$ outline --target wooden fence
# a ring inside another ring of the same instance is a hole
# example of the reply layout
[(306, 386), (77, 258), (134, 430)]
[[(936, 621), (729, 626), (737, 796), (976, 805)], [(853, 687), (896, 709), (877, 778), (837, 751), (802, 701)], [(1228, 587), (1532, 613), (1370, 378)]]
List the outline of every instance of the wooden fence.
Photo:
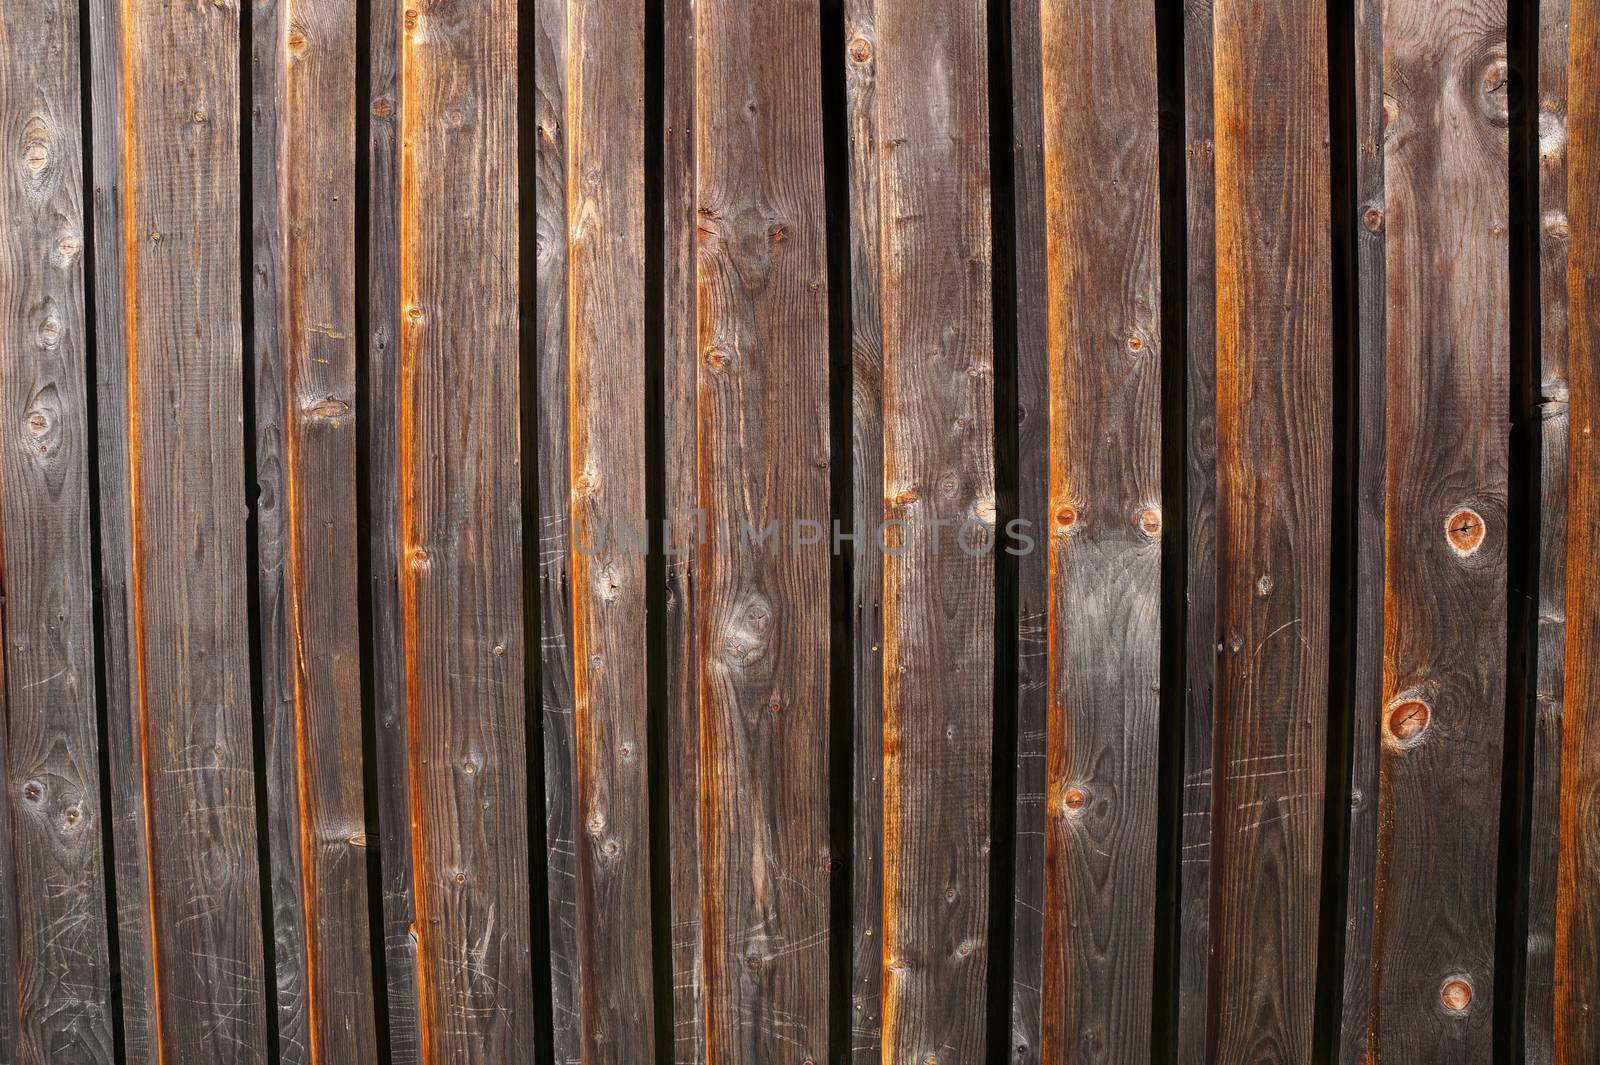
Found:
[(1600, 1060), (1600, 303), (1600, 0), (297, 0), (6, 0), (0, 7), (0, 1063), (29, 1063), (1140, 1064), (1587, 1065)]

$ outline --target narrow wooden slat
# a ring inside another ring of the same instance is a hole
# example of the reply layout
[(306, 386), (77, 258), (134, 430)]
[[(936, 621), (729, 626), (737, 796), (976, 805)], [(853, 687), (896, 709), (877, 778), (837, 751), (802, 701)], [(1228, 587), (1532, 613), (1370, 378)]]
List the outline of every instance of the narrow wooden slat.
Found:
[(1016, 288), (1018, 447), (1018, 528), (1032, 543), (1016, 542), (1018, 614), (1017, 650), (1015, 880), (1013, 907), (1011, 1043), (1008, 1060), (1014, 1065), (1035, 1065), (1044, 1055), (1045, 992), (1047, 884), (1046, 865), (1047, 738), (1050, 698), (1048, 621), (1051, 597), (1048, 542), (1050, 493), (1049, 298), (1050, 285), (1045, 234), (1046, 207), (1044, 74), (1039, 0), (1020, 0), (1012, 6), (1011, 44)]
[(77, 4), (52, 1), (0, 11), (0, 101), (8, 154), (0, 191), (0, 418), (12, 428), (0, 458), (0, 771), (3, 868), (0, 873), (0, 1060), (23, 1063), (110, 1063), (113, 1054), (95, 689), (89, 463), (88, 326), (85, 308), (83, 168)]
[(827, 288), (818, 9), (814, 1), (750, 5), (731, 0), (699, 0), (696, 6), (695, 203), (698, 229), (696, 338), (698, 498), (707, 533), (699, 545), (698, 630), (700, 829), (707, 1061), (824, 1060), (828, 1052), (829, 835), (828, 830), (829, 639), (829, 460)]
[(1383, 0), (1362, 0), (1354, 7), (1353, 50), (1355, 85), (1356, 340), (1355, 413), (1357, 423), (1356, 498), (1355, 631), (1351, 640), (1353, 655), (1350, 793), (1348, 812), (1348, 861), (1344, 903), (1346, 919), (1339, 1053), (1343, 1065), (1364, 1065), (1367, 1059), (1375, 919), (1372, 903), (1378, 859), (1380, 715), (1375, 711), (1383, 702), (1383, 660), (1386, 619), (1384, 599), (1385, 567), (1387, 354), (1384, 207), (1385, 110), (1383, 84)]
[(1208, 1058), (1222, 1065), (1263, 1060), (1311, 1060), (1321, 864), (1326, 733), (1331, 471), (1331, 358), (1328, 97), (1325, 7), (1307, 0), (1217, 0), (1214, 23), (1217, 436), (1217, 620), (1220, 643), (1216, 680), (1215, 756), (1212, 764), (1210, 1032)]
[(370, 948), (363, 775), (360, 629), (351, 623), (359, 596), (355, 417), (355, 12), (346, 4), (320, 2), (257, 4), (252, 20), (254, 285), (261, 626), (280, 1054), (285, 1062), (374, 1062), (377, 1056)]
[(1180, 796), (1177, 1008), (1175, 1042), (1178, 1065), (1205, 1065), (1209, 1062), (1208, 1031), (1211, 942), (1212, 792), (1216, 672), (1218, 664), (1217, 585), (1218, 518), (1217, 411), (1215, 110), (1212, 0), (1184, 0), (1184, 117), (1186, 248), (1184, 493), (1185, 497), (1184, 585), (1186, 613), (1183, 656), (1182, 783)]
[[(1558, 891), (1561, 850), (1561, 781), (1567, 638), (1569, 405), (1568, 350), (1570, 309), (1567, 128), (1568, 114), (1570, 0), (1546, 0), (1538, 6), (1537, 68), (1533, 87), (1537, 101), (1539, 250), (1537, 280), (1539, 299), (1540, 527), (1536, 689), (1529, 735), (1531, 776), (1527, 858), (1528, 894), (1521, 1049), (1528, 1065), (1555, 1065)], [(1581, 568), (1572, 575), (1581, 582)]]
[(1359, 704), (1357, 712), (1378, 716), (1377, 839), (1372, 896), (1363, 903), (1373, 911), (1367, 1060), (1446, 1059), (1465, 1063), (1490, 1061), (1498, 830), (1505, 702), (1507, 441), (1509, 432), (1509, 295), (1505, 9), (1500, 0), (1389, 0), (1382, 29), (1385, 142), (1382, 225), (1385, 237), (1386, 429), (1384, 648), (1381, 705)]
[(373, 19), (372, 298), (374, 337), (371, 369), (375, 596), (386, 911), (392, 1035), (398, 1060), (521, 1061), (533, 1055), (525, 764), (521, 528), (518, 446), (517, 14), (509, 0), (469, 7), (435, 1), (393, 9), (377, 4)]
[(962, 532), (978, 547), (994, 523), (992, 290), (985, 10), (964, 0), (892, 1), (876, 9), (880, 297), (883, 355), (883, 491), (888, 551), (883, 561), (884, 793), (883, 1059), (896, 1065), (979, 1061), (985, 1045), (994, 632), (993, 554), (970, 554), (955, 542)]
[(851, 1058), (858, 1065), (875, 1065), (882, 1060), (884, 889), (884, 758), (883, 555), (878, 546), (884, 509), (883, 350), (881, 294), (876, 0), (845, 0), (845, 41), (825, 43), (845, 48), (845, 83), (849, 165), (852, 373), (851, 446), (853, 535), (860, 536), (851, 555), (852, 635), (852, 833), (850, 1038)]
[(266, 1026), (253, 784), (243, 446), (239, 183), (239, 14), (235, 3), (165, 6), (137, 0), (93, 4), (96, 213), (102, 502), (111, 761), (127, 1053), (129, 1061), (258, 1061), (264, 1052)]
[[(1546, 231), (1567, 236), (1566, 292), (1569, 332), (1570, 397), (1567, 466), (1569, 496), (1566, 606), (1566, 668), (1560, 792), (1560, 873), (1556, 900), (1554, 1046), (1557, 1065), (1574, 1065), (1600, 1057), (1600, 997), (1595, 974), (1600, 971), (1600, 807), (1600, 730), (1595, 723), (1600, 700), (1600, 583), (1595, 561), (1600, 549), (1600, 489), (1594, 427), (1600, 396), (1600, 219), (1600, 9), (1594, 0), (1571, 0), (1566, 130), (1567, 156), (1566, 225), (1546, 223)], [(1560, 136), (1560, 126), (1547, 131), (1552, 139)]]
[(569, 0), (541, 6), (543, 201), (551, 215), (541, 306), (548, 321), (541, 339), (542, 510), (547, 797), (558, 1060), (625, 1063), (651, 1060), (654, 1051), (648, 832), (645, 607), (645, 363), (644, 4)]

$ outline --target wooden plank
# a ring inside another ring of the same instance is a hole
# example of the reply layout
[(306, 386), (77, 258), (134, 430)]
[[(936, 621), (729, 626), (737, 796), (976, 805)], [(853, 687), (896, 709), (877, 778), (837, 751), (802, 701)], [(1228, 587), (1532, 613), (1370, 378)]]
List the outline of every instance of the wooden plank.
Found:
[[(992, 290), (985, 13), (981, 6), (954, 0), (881, 2), (876, 13), (880, 298), (883, 353), (883, 464), (886, 555), (883, 561), (884, 793), (883, 1058), (895, 1064), (977, 1062), (985, 1051), (995, 591), (992, 553), (970, 554), (952, 542), (961, 530), (994, 525)], [(936, 522), (945, 522), (948, 535), (935, 547)]]
[(466, 8), (438, 1), (373, 12), (372, 301), (374, 340), (369, 382), (373, 394), (372, 454), (377, 677), (391, 1036), (398, 1061), (526, 1060), (533, 1054), (533, 999), (529, 931), (519, 446), (517, 75), (517, 12), (508, 0)]
[(236, 4), (165, 6), (135, 0), (91, 5), (101, 466), (108, 711), (127, 1059), (131, 1061), (260, 1061), (266, 1038), (252, 755), (243, 440), (239, 180), (239, 15)]
[(1219, 634), (1217, 619), (1218, 484), (1217, 453), (1216, 218), (1214, 36), (1212, 0), (1185, 0), (1183, 11), (1186, 253), (1184, 489), (1185, 493), (1184, 588), (1187, 613), (1183, 654), (1182, 767), (1179, 838), (1178, 960), (1175, 1044), (1178, 1065), (1207, 1065), (1211, 943), (1212, 788)]
[(1217, 434), (1217, 621), (1222, 643), (1216, 674), (1215, 754), (1212, 773), (1210, 1059), (1224, 1065), (1270, 1057), (1296, 1061), (1311, 1059), (1321, 866), (1326, 733), (1331, 471), (1331, 352), (1328, 97), (1325, 8), (1308, 0), (1217, 0), (1214, 25)]
[(351, 623), (360, 594), (357, 561), (355, 250), (355, 12), (346, 5), (318, 1), (257, 5), (252, 18), (256, 451), (261, 503), (258, 511), (262, 648), (279, 1044), (284, 1062), (376, 1062), (377, 1050), (369, 929), (364, 795), (360, 626)]
[(1570, 0), (1547, 0), (1538, 6), (1537, 69), (1533, 86), (1537, 98), (1539, 251), (1536, 277), (1539, 324), (1539, 572), (1535, 691), (1528, 742), (1531, 746), (1526, 866), (1528, 881), (1521, 1044), (1527, 1065), (1556, 1065), (1556, 999), (1558, 896), (1561, 849), (1561, 782), (1567, 639), (1569, 406), (1568, 333), (1570, 307), (1567, 130), (1568, 113)]
[(1569, 498), (1566, 606), (1566, 668), (1560, 792), (1560, 869), (1556, 903), (1554, 996), (1555, 1062), (1564, 1065), (1593, 1060), (1600, 1055), (1600, 998), (1595, 975), (1600, 969), (1600, 851), (1595, 828), (1600, 807), (1600, 730), (1596, 726), (1596, 708), (1600, 703), (1600, 660), (1594, 652), (1600, 637), (1600, 585), (1594, 560), (1600, 552), (1600, 486), (1595, 475), (1600, 459), (1593, 431), (1600, 394), (1600, 318), (1594, 309), (1600, 296), (1600, 77), (1600, 7), (1592, 0), (1572, 0), (1567, 75), (1566, 224), (1545, 225), (1548, 234), (1567, 237), (1566, 272), (1570, 385), (1567, 467)]
[(884, 507), (883, 347), (881, 289), (876, 0), (844, 0), (845, 60), (851, 243), (851, 493), (854, 534), (861, 536), (850, 556), (852, 609), (852, 799), (850, 1049), (855, 1065), (877, 1065), (882, 1061), (884, 889), (884, 758), (883, 555), (878, 547)]
[(1386, 413), (1384, 648), (1381, 704), (1365, 711), (1379, 714), (1376, 864), (1369, 907), (1374, 913), (1366, 1049), (1369, 1060), (1441, 1058), (1464, 1062), (1490, 1061), (1498, 830), (1505, 701), (1506, 547), (1509, 411), (1509, 293), (1505, 12), (1499, 0), (1389, 1), (1382, 28), (1385, 134), (1383, 230), (1385, 239)]
[(1049, 1061), (1148, 1060), (1153, 983), (1160, 673), (1161, 456), (1160, 259), (1154, 7), (1143, 3), (1085, 5), (1062, 0), (1041, 0), (1040, 15), (1048, 306), (1050, 491), (1046, 836), (1042, 1055)]
[(829, 503), (828, 306), (817, 2), (747, 5), (737, 0), (702, 0), (697, 4), (695, 143), (697, 238), (696, 390), (698, 498), (707, 529), (698, 551), (700, 833), (707, 1061), (825, 1060), (828, 1054), (829, 834)]
[(1352, 47), (1355, 84), (1355, 246), (1356, 362), (1354, 409), (1357, 423), (1356, 488), (1355, 632), (1351, 641), (1353, 655), (1350, 790), (1348, 813), (1348, 861), (1344, 904), (1346, 920), (1339, 1051), (1343, 1065), (1363, 1065), (1367, 1059), (1375, 921), (1372, 903), (1378, 862), (1380, 769), (1380, 715), (1371, 711), (1383, 703), (1385, 604), (1387, 341), (1384, 211), (1385, 107), (1383, 58), (1383, 0), (1361, 0), (1354, 8)]
[(50, 2), (0, 11), (0, 96), (13, 154), (0, 185), (0, 302), (0, 418), (16, 428), (0, 459), (0, 733), (0, 825), (5, 826), (0, 891), (0, 1058), (9, 1062), (110, 1063), (113, 1054), (96, 706), (89, 463), (88, 326), (85, 303), (83, 169), (77, 4)]
[(1037, 542), (1050, 528), (1049, 272), (1044, 235), (1046, 212), (1044, 71), (1039, 0), (1019, 0), (1011, 8), (1012, 99), (1017, 340), (1016, 368), (1018, 501), (1017, 518), (1035, 543), (1017, 555), (1018, 630), (1016, 637), (1017, 757), (1011, 995), (1011, 1065), (1035, 1065), (1044, 1055), (1047, 878), (1046, 869), (1047, 810), (1046, 805), (1050, 693), (1049, 621), (1051, 597), (1048, 550)]
[(547, 829), (551, 856), (552, 942), (564, 967), (555, 980), (558, 1059), (624, 1063), (650, 1060), (654, 1052), (648, 831), (645, 579), (645, 362), (644, 5), (569, 0), (542, 6), (544, 128), (560, 131), (546, 140), (541, 188), (555, 219), (542, 306), (566, 324), (548, 326), (541, 339), (541, 438), (548, 448), (541, 504), (545, 530), (544, 617)]

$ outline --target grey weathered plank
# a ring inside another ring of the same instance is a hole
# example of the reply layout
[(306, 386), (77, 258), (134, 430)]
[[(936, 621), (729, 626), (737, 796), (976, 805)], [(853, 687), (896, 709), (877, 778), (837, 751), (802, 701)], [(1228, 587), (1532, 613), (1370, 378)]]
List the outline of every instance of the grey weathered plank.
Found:
[(240, 268), (239, 13), (234, 3), (175, 6), (101, 1), (92, 5), (98, 346), (108, 714), (127, 1057), (131, 1061), (257, 1061), (265, 1046), (264, 980), (255, 825), (248, 631)]
[[(883, 509), (889, 551), (883, 561), (884, 792), (883, 1058), (896, 1064), (977, 1062), (984, 1052), (987, 949), (995, 601), (992, 553), (970, 554), (953, 543), (962, 528), (977, 547), (994, 525), (992, 288), (985, 12), (978, 4), (941, 0), (930, 3), (880, 3), (875, 14), (880, 303), (883, 352)], [(935, 548), (935, 521), (949, 522), (941, 547)]]
[(344, 3), (257, 3), (252, 19), (254, 328), (263, 713), (266, 745), (280, 1055), (285, 1062), (374, 1062), (377, 1052), (369, 928), (363, 769), (360, 627), (351, 623), (361, 591), (357, 563), (355, 248), (355, 10)]
[(1210, 1026), (1207, 1058), (1219, 1063), (1311, 1060), (1317, 952), (1326, 738), (1331, 466), (1331, 351), (1328, 96), (1325, 7), (1307, 0), (1217, 0), (1214, 27), (1217, 446), (1217, 621), (1221, 645), (1216, 676), (1215, 757), (1212, 765)]
[(77, 4), (48, 2), (0, 10), (0, 113), (8, 148), (0, 195), (0, 418), (12, 430), (0, 455), (0, 787), (0, 994), (0, 1058), (10, 1062), (110, 1062), (113, 1055), (96, 714), (89, 463), (88, 329), (84, 265), (85, 228)]
[(1367, 1060), (1402, 1061), (1441, 1057), (1468, 1063), (1490, 1061), (1497, 852), (1505, 700), (1506, 568), (1509, 407), (1509, 295), (1505, 9), (1500, 0), (1392, 1), (1384, 9), (1381, 35), (1385, 129), (1383, 202), (1386, 394), (1384, 650), (1381, 704), (1364, 710), (1379, 717), (1377, 743), (1376, 856), (1371, 898), (1354, 901), (1374, 912), (1366, 1044)]
[[(1547, 236), (1566, 239), (1566, 290), (1562, 293), (1558, 272), (1545, 292), (1566, 300), (1570, 399), (1566, 455), (1568, 491), (1565, 684), (1560, 785), (1560, 871), (1556, 897), (1554, 985), (1554, 1060), (1561, 1065), (1595, 1060), (1600, 1054), (1600, 999), (1595, 976), (1600, 969), (1600, 853), (1596, 827), (1600, 820), (1600, 731), (1595, 724), (1600, 691), (1600, 570), (1595, 562), (1600, 549), (1600, 487), (1595, 476), (1600, 459), (1593, 431), (1600, 386), (1600, 211), (1600, 6), (1589, 0), (1571, 0), (1567, 76), (1565, 219), (1544, 215)], [(1542, 138), (1559, 143), (1562, 126), (1553, 123)]]
[(1211, 943), (1211, 888), (1212, 772), (1218, 639), (1217, 610), (1217, 410), (1215, 114), (1212, 0), (1184, 0), (1184, 123), (1186, 242), (1184, 499), (1184, 586), (1186, 613), (1183, 655), (1182, 772), (1180, 799), (1177, 1008), (1175, 1043), (1178, 1065), (1202, 1065), (1209, 1062), (1208, 1028)]
[(695, 209), (697, 218), (696, 309), (698, 495), (707, 533), (697, 549), (701, 898), (708, 1061), (825, 1060), (828, 1053), (829, 853), (829, 497), (828, 312), (818, 10), (815, 0), (749, 5), (733, 0), (701, 0), (696, 4)]
[(375, 598), (386, 915), (392, 1037), (400, 1060), (500, 1061), (533, 1053), (533, 997), (529, 931), (519, 447), (517, 13), (510, 0), (472, 7), (435, 2), (373, 12), (372, 303), (374, 339), (371, 369)]

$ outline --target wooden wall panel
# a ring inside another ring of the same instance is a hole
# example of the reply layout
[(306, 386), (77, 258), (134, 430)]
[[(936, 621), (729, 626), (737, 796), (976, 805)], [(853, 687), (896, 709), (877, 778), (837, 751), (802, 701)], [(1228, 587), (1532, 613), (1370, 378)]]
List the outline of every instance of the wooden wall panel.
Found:
[(368, 909), (360, 637), (357, 508), (355, 230), (356, 12), (346, 3), (257, 4), (252, 20), (254, 333), (263, 706), (270, 824), (279, 1044), (284, 1062), (376, 1062), (377, 1050)]
[(940, 0), (934, 3), (881, 3), (876, 13), (880, 300), (883, 353), (883, 510), (888, 551), (883, 561), (884, 794), (883, 1059), (896, 1065), (977, 1062), (985, 1050), (994, 626), (993, 557), (961, 550), (949, 534), (935, 547), (935, 521), (947, 522), (947, 531), (994, 524), (992, 293), (985, 11), (974, 3)]
[[(1042, 887), (1032, 888), (1043, 911), (1039, 1047), (1043, 1061), (1144, 1060), (1149, 1058), (1154, 956), (1159, 711), (1161, 552), (1161, 366), (1155, 9), (1145, 3), (1095, 6), (1042, 0), (1037, 12), (1043, 162), (1043, 210), (1019, 220), (1019, 245), (1045, 244), (1048, 374), (1048, 514), (1046, 646), (1048, 703), (1045, 778), (1019, 787), (1030, 831), (1044, 831)], [(1035, 944), (1018, 940), (1026, 958)]]
[(1219, 636), (1211, 826), (1211, 1011), (1208, 1058), (1222, 1064), (1261, 1060), (1305, 1061), (1311, 1059), (1321, 864), (1326, 733), (1331, 471), (1331, 351), (1328, 100), (1325, 7), (1305, 0), (1219, 0), (1214, 12), (1217, 444), (1217, 623)]
[(430, 0), (410, 5), (374, 5), (372, 26), (371, 301), (372, 472), (380, 780), (391, 1035), (397, 1060), (427, 1062), (524, 1060), (533, 1054), (533, 996), (529, 920), (519, 446), (517, 12), (510, 0), (471, 6)]
[(84, 260), (85, 231), (79, 54), (81, 28), (77, 5), (55, 2), (0, 11), (0, 113), (7, 153), (0, 195), (0, 422), (12, 428), (0, 453), (0, 640), (0, 792), (0, 853), (8, 853), (0, 886), (0, 1060), (23, 1063), (111, 1061), (113, 1051), (96, 707), (90, 490), (88, 348)]
[[(696, 461), (705, 539), (697, 543), (701, 915), (708, 1061), (824, 1060), (828, 1053), (829, 838), (828, 834), (829, 636), (829, 513), (828, 306), (817, 4), (808, 2), (748, 5), (730, 0), (702, 0), (696, 6), (695, 166), (697, 178)], [(759, 544), (756, 531), (773, 527), (777, 541)]]
[[(1600, 375), (1600, 193), (1600, 7), (1591, 0), (1571, 0), (1567, 76), (1565, 218), (1544, 216), (1545, 233), (1566, 242), (1565, 276), (1555, 269), (1545, 275), (1547, 297), (1566, 301), (1570, 399), (1566, 461), (1568, 498), (1565, 609), (1565, 690), (1560, 775), (1560, 852), (1554, 948), (1554, 1061), (1559, 1065), (1574, 1065), (1600, 1057), (1600, 829), (1600, 658), (1600, 577), (1595, 566), (1600, 550), (1600, 484), (1596, 484), (1600, 458), (1594, 435)], [(1541, 141), (1548, 150), (1561, 135), (1561, 126), (1553, 122), (1542, 127)]]
[(265, 1051), (264, 972), (255, 822), (245, 488), (241, 301), (239, 11), (234, 3), (172, 6), (103, 0), (91, 5), (102, 532), (108, 716), (126, 1050), (129, 1062), (260, 1061)]
[(541, 546), (547, 805), (554, 977), (556, 1054), (560, 1060), (623, 1063), (650, 1060), (654, 1040), (649, 889), (645, 589), (645, 347), (644, 4), (570, 0), (539, 7), (540, 195), (550, 221), (543, 237), (540, 358)]
[[(1506, 687), (1506, 569), (1510, 358), (1505, 10), (1496, 0), (1462, 0), (1441, 4), (1393, 0), (1385, 7), (1381, 36), (1386, 127), (1381, 227), (1385, 237), (1386, 428), (1383, 668), (1381, 703), (1358, 702), (1357, 714), (1378, 715), (1376, 863), (1370, 900), (1373, 919), (1366, 1049), (1368, 1060), (1406, 1061), (1441, 1055), (1462, 1062), (1490, 1061), (1498, 827)], [(1374, 32), (1357, 40), (1369, 48), (1381, 39)]]

